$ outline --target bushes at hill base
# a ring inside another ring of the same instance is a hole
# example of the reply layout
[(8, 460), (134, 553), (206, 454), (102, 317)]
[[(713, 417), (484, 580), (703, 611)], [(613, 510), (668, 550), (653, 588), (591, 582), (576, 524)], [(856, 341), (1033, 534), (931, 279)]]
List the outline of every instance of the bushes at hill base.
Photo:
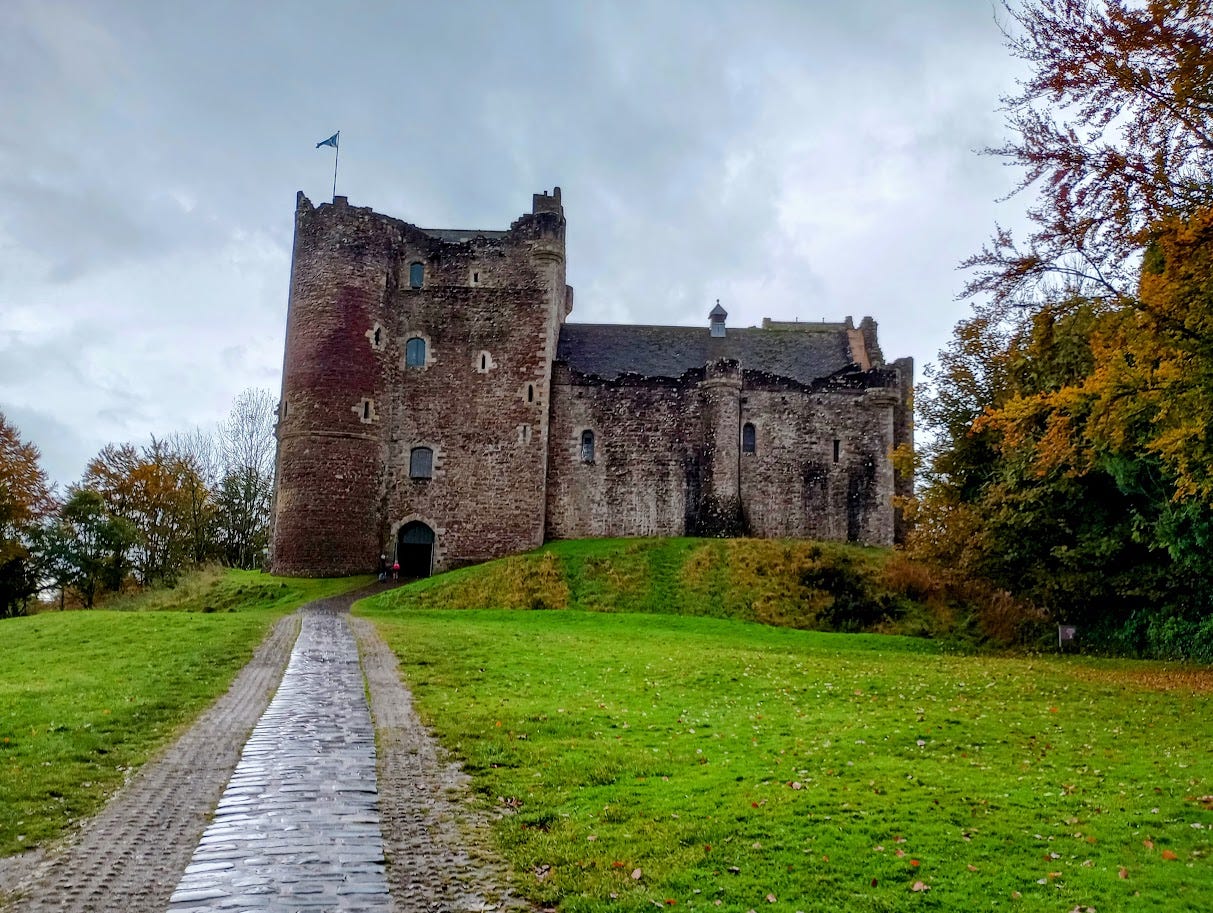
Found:
[(379, 597), (398, 608), (523, 609), (663, 613), (715, 616), (802, 629), (905, 634), (1004, 645), (1046, 645), (1055, 634), (1041, 613), (997, 590), (970, 583), (960, 583), (898, 552), (803, 540), (683, 539), (584, 540), (552, 543), (540, 550), (450, 572), (394, 590)]

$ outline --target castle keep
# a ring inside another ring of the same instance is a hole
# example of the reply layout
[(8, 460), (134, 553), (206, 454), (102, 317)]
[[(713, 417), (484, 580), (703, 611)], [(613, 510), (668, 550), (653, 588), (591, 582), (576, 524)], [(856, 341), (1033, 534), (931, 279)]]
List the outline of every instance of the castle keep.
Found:
[(398, 557), (406, 574), (418, 575), (533, 548), (547, 539), (610, 536), (733, 535), (807, 537), (890, 545), (901, 533), (893, 495), (908, 493), (910, 482), (893, 469), (893, 448), (911, 444), (911, 359), (885, 364), (872, 320), (812, 324), (764, 321), (762, 328), (732, 329), (718, 303), (703, 328), (570, 324), (574, 292), (565, 284), (565, 221), (559, 188), (533, 197), (533, 208), (504, 231), (425, 230), (337, 198), (318, 207), (298, 195), (279, 423), (271, 565), (274, 574), (337, 575), (371, 571), (382, 553)]

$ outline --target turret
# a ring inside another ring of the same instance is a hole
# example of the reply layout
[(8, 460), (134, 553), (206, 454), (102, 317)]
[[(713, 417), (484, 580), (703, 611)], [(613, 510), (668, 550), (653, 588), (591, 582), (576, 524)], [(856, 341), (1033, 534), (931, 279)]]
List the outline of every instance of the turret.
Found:
[(300, 192), (297, 201), (281, 397), (279, 406), (277, 472), (271, 564), (274, 573), (314, 576), (351, 574), (372, 570), (379, 551), (385, 385), (390, 324), (383, 307), (392, 274), (390, 235), (369, 210), (349, 207), (344, 196), (317, 208)]

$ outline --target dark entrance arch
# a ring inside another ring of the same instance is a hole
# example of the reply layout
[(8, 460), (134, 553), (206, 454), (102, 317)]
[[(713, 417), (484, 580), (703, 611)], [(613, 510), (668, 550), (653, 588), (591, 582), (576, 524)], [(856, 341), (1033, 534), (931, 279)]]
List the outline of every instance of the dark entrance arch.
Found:
[(434, 531), (424, 523), (415, 520), (401, 527), (397, 539), (397, 560), (400, 565), (400, 575), (402, 579), (409, 579), (427, 577), (431, 574), (432, 568), (435, 537)]

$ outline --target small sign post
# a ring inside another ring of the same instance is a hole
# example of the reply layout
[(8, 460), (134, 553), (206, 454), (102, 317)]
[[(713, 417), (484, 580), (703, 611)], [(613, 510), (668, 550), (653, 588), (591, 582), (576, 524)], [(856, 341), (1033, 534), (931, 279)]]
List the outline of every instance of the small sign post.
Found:
[(1058, 635), (1059, 649), (1064, 649), (1066, 644), (1076, 641), (1077, 627), (1073, 625), (1058, 624)]

